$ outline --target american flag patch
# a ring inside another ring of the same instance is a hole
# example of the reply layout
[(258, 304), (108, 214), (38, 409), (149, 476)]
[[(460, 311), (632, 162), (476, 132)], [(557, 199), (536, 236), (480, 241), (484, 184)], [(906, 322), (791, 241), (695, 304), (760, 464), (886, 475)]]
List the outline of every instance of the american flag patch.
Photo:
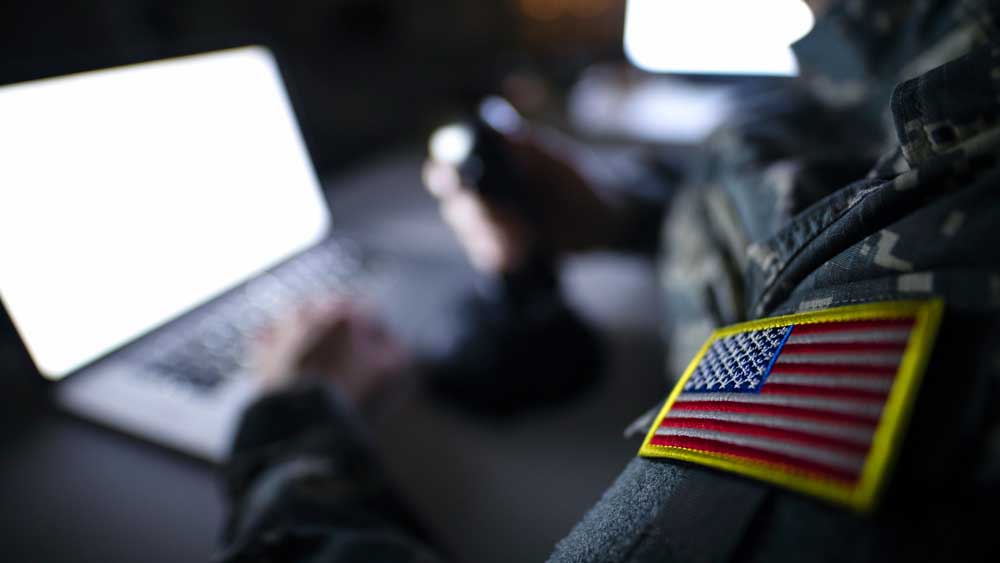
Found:
[(872, 508), (899, 441), (936, 333), (943, 307), (940, 301), (883, 303), (848, 307), (762, 320), (721, 329), (711, 336), (678, 383), (648, 433), (639, 455), (682, 459), (756, 477), (864, 511)]

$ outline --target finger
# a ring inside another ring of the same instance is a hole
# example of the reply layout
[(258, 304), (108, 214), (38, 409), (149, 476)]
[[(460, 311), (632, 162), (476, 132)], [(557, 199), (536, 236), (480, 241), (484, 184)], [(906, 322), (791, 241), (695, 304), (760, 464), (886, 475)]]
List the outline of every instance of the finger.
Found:
[(327, 320), (333, 319), (350, 315), (354, 305), (352, 301), (339, 294), (332, 294), (316, 300), (310, 305), (316, 318)]
[(530, 232), (524, 224), (500, 210), (485, 204), (476, 197), (471, 195), (455, 197), (443, 203), (441, 209), (444, 220), (457, 234), (459, 240), (473, 264), (479, 270), (489, 272), (504, 271), (516, 268), (525, 257), (531, 244)]
[(459, 241), (472, 264), (480, 271), (489, 272), (495, 272), (499, 270), (502, 262), (501, 258), (504, 254), (497, 239), (489, 234), (489, 229), (470, 229), (466, 228), (460, 233)]
[(272, 341), (275, 336), (275, 329), (273, 325), (269, 324), (264, 325), (255, 329), (250, 338), (255, 342), (260, 342), (262, 343)]
[(314, 346), (324, 346), (333, 347), (338, 346), (349, 339), (349, 333), (354, 322), (350, 316), (346, 315), (329, 316), (323, 325), (317, 327), (313, 332), (314, 337), (312, 340)]
[(447, 199), (462, 191), (467, 191), (463, 184), (456, 168), (449, 164), (431, 159), (429, 159), (423, 164), (422, 175), (423, 182), (430, 193), (439, 199)]
[(294, 318), (294, 322), (301, 324), (310, 322), (316, 317), (314, 307), (307, 304), (302, 304), (297, 307), (293, 316)]
[(398, 355), (398, 351), (402, 349), (403, 345), (395, 333), (379, 320), (374, 318), (368, 318), (360, 328), (361, 332), (359, 339), (363, 341), (367, 347), (371, 349), (376, 358)]
[(319, 374), (329, 373), (344, 363), (345, 354), (351, 354), (352, 340), (350, 335), (351, 323), (347, 317), (340, 317), (323, 326), (313, 327), (306, 336), (302, 346), (297, 354), (298, 365), (302, 370)]
[(257, 332), (262, 343), (268, 343), (273, 346), (282, 343), (287, 343), (295, 339), (301, 325), (296, 314), (287, 314), (261, 327)]
[(314, 332), (328, 325), (338, 318), (346, 315), (345, 309), (346, 305), (341, 298), (325, 297), (311, 300), (301, 305), (296, 309), (296, 313), (289, 320), (297, 324), (297, 328), (306, 332)]
[(446, 223), (460, 235), (473, 234), (482, 230), (491, 223), (494, 214), (489, 211), (488, 205), (472, 193), (462, 192), (442, 201), (440, 207), (441, 213)]

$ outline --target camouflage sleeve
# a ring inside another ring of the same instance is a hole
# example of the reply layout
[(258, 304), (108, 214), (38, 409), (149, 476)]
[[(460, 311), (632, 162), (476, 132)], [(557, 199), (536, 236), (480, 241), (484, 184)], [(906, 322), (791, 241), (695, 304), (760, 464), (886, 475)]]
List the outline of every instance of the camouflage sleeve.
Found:
[(337, 563), (374, 560), (400, 562), (439, 561), (416, 522), (395, 495), (359, 431), (358, 423), (345, 413), (327, 388), (311, 387), (285, 391), (259, 399), (243, 415), (224, 474), (225, 488), (230, 504), (230, 514), (223, 535), (223, 550), (215, 560), (221, 562), (260, 561), (319, 561)]

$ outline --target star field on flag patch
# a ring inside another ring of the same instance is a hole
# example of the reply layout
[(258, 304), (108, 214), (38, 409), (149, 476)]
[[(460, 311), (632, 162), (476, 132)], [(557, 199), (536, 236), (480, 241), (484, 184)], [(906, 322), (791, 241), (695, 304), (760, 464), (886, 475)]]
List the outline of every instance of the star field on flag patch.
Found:
[(639, 455), (685, 460), (747, 475), (865, 511), (872, 509), (897, 448), (931, 349), (944, 305), (939, 300), (860, 305), (762, 320), (721, 329), (711, 336), (678, 383), (648, 433)]

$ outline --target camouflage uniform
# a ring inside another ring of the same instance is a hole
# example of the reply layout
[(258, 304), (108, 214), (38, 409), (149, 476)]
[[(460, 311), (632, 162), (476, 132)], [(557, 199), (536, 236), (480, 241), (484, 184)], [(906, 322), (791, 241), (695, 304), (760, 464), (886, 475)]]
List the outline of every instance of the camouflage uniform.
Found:
[[(991, 533), (991, 513), (1000, 499), (1000, 369), (1000, 237), (993, 230), (1000, 219), (1000, 48), (996, 1), (844, 0), (798, 48), (805, 78), (776, 91), (758, 91), (739, 115), (745, 117), (713, 136), (703, 163), (673, 199), (663, 230), (662, 265), (669, 373), (677, 377), (714, 327), (748, 319), (848, 304), (937, 296), (947, 301), (946, 316), (900, 457), (878, 512), (866, 518), (760, 482), (693, 465), (665, 460), (635, 459), (582, 522), (557, 546), (552, 562), (981, 560), (1000, 552), (1000, 537)], [(245, 417), (229, 475), (236, 506), (225, 560), (297, 558), (309, 561), (432, 560), (419, 532), (395, 501), (352, 432), (318, 390), (265, 400)]]

